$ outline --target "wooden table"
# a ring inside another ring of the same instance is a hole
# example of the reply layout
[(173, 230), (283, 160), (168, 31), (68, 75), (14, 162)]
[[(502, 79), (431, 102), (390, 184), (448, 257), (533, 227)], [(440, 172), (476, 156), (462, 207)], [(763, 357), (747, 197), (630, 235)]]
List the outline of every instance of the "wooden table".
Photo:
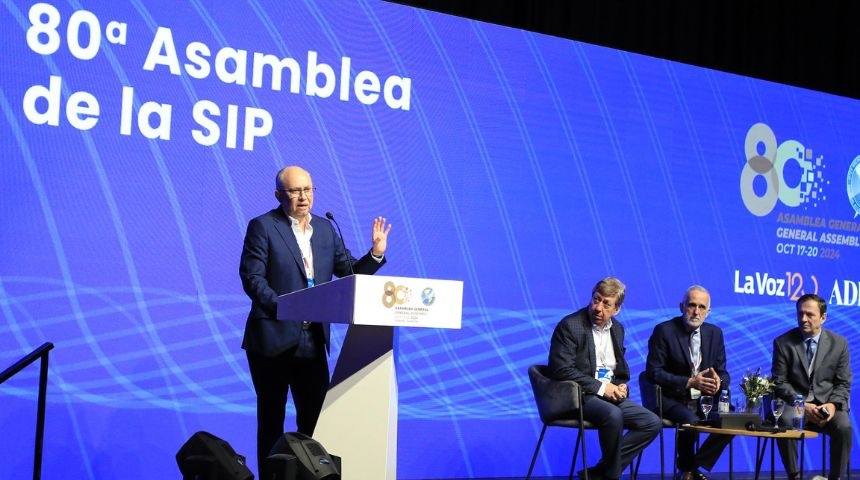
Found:
[[(756, 466), (755, 479), (758, 480), (764, 456), (767, 446), (768, 440), (770, 440), (771, 448), (771, 480), (775, 479), (774, 458), (774, 441), (778, 439), (800, 440), (799, 472), (800, 480), (803, 480), (803, 473), (805, 442), (806, 439), (819, 437), (817, 432), (805, 430), (801, 431), (793, 430), (788, 430), (781, 432), (759, 431), (753, 431), (742, 429), (734, 429), (695, 425), (693, 424), (685, 424), (678, 427), (683, 430), (702, 433), (751, 437), (756, 437), (757, 441), (756, 454)], [(729, 479), (733, 480), (733, 458), (732, 451), (730, 448), (729, 471)], [(762, 438), (765, 441), (761, 443)]]

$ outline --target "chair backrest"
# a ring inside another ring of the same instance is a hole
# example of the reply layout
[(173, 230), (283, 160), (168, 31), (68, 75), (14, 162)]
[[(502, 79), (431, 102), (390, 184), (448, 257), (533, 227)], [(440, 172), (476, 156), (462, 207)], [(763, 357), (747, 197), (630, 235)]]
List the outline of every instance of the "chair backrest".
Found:
[(529, 367), (528, 372), (539, 414), (543, 423), (549, 423), (555, 420), (566, 418), (571, 419), (575, 418), (575, 412), (579, 409), (580, 387), (576, 382), (567, 380), (563, 381), (555, 380), (549, 377), (547, 365), (533, 365)]
[(642, 405), (649, 410), (655, 413), (661, 418), (663, 426), (675, 428), (678, 427), (672, 421), (663, 417), (663, 403), (661, 387), (651, 382), (647, 376), (645, 371), (642, 371), (639, 376), (639, 381), (640, 393), (642, 401)]
[(649, 410), (658, 414), (662, 413), (659, 411), (657, 394), (659, 387), (655, 386), (648, 378), (645, 371), (642, 371), (639, 375), (639, 383), (642, 405)]

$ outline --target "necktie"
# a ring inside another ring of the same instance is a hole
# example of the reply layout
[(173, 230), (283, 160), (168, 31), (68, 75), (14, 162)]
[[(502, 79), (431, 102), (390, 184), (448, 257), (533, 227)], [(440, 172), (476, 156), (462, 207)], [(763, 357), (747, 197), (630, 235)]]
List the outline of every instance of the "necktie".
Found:
[(814, 339), (810, 338), (805, 341), (806, 343), (806, 353), (808, 361), (808, 365), (811, 367), (815, 353), (817, 345)]

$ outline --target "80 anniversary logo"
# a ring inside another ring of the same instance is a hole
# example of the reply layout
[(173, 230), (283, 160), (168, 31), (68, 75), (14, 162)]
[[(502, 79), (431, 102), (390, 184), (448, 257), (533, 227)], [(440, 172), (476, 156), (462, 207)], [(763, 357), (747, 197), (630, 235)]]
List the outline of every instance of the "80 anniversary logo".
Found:
[[(763, 123), (757, 123), (748, 130), (745, 141), (745, 152), (747, 159), (740, 178), (741, 196), (746, 207), (753, 215), (764, 216), (772, 212), (778, 200), (788, 207), (796, 207), (813, 202), (817, 207), (817, 200), (823, 200), (823, 183), (822, 179), (823, 155), (812, 159), (812, 149), (807, 149), (797, 140), (787, 140), (778, 145), (775, 134), (769, 126)], [(785, 167), (792, 159), (801, 169), (798, 185), (791, 187), (786, 181)], [(754, 182), (759, 176), (765, 180), (766, 189), (763, 195), (757, 195), (754, 188)]]

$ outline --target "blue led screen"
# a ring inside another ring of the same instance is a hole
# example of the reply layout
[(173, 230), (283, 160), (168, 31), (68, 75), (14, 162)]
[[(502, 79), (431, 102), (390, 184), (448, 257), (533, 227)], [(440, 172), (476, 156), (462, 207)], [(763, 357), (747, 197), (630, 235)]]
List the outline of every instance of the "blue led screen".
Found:
[[(281, 166), (299, 164), (311, 171), (317, 191), (314, 213), (335, 212), (349, 247), (357, 253), (370, 248), (370, 223), (379, 214), (393, 224), (384, 275), (462, 280), (465, 285), (462, 330), (401, 329), (397, 333), (399, 405), (398, 477), (406, 479), (524, 476), (540, 427), (526, 373), (528, 365), (546, 362), (550, 333), (562, 316), (585, 305), (595, 281), (612, 274), (628, 284), (628, 296), (619, 318), (627, 328), (627, 354), (634, 376), (643, 369), (652, 326), (674, 315), (685, 287), (700, 283), (712, 292), (713, 312), (708, 319), (725, 330), (733, 391), (746, 369), (770, 368), (772, 338), (795, 325), (793, 299), (803, 292), (817, 292), (829, 301), (827, 326), (856, 342), (860, 317), (860, 101), (375, 1), (115, 2), (3, 0), (0, 150), (0, 368), (5, 368), (46, 341), (52, 341), (43, 478), (177, 478), (175, 452), (195, 431), (206, 430), (225, 439), (255, 467), (255, 399), (240, 341), (249, 304), (238, 279), (238, 261), (247, 220), (274, 207), (274, 176)], [(0, 478), (17, 478), (32, 467), (38, 367), (32, 366), (0, 387), (0, 450)], [(572, 432), (550, 432), (537, 466), (538, 475), (566, 474), (573, 442)], [(738, 442), (735, 470), (753, 470), (754, 443)], [(656, 445), (641, 470), (658, 472)], [(818, 442), (810, 442), (809, 466), (819, 465)], [(333, 363), (345, 330), (335, 328)]]

